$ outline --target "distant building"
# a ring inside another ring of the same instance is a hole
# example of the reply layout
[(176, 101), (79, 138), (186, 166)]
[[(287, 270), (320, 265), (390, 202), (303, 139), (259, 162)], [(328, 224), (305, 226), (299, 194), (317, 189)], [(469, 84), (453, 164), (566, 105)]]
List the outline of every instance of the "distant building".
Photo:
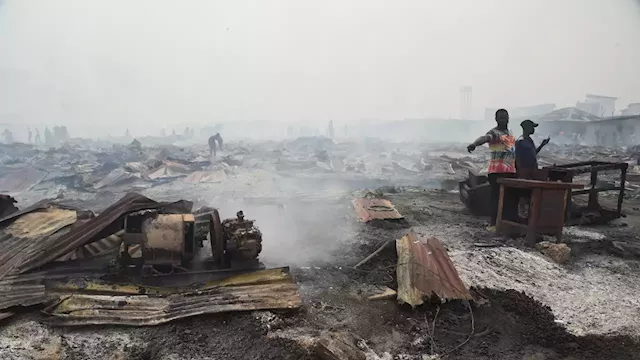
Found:
[(536, 118), (537, 121), (542, 122), (565, 122), (569, 121), (578, 122), (584, 122), (599, 121), (603, 119), (603, 118), (592, 114), (592, 113), (573, 107), (569, 107), (565, 108), (562, 108), (543, 115)]
[[(546, 104), (541, 104), (529, 106), (523, 106), (511, 108), (505, 108), (509, 112), (510, 118), (514, 119), (518, 119), (535, 118), (546, 114), (551, 112), (555, 110), (556, 106), (555, 104), (548, 103)], [(485, 108), (485, 120), (495, 120), (495, 112), (499, 109), (495, 108)]]
[(471, 118), (472, 106), (472, 86), (464, 86), (460, 88), (460, 119), (467, 120)]
[(640, 115), (640, 103), (631, 103), (626, 107), (628, 108), (623, 109), (621, 112), (622, 115)]
[(596, 116), (603, 117), (609, 116), (613, 116), (615, 112), (615, 102), (617, 99), (616, 97), (604, 96), (599, 95), (587, 94), (585, 97), (585, 101), (576, 103), (576, 108), (589, 113)]

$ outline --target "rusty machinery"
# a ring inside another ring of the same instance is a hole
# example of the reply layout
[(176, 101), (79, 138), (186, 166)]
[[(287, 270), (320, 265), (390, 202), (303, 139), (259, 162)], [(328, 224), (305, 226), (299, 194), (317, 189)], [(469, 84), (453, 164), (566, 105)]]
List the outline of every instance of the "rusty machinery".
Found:
[[(254, 225), (254, 221), (245, 219), (242, 211), (238, 212), (236, 218), (221, 220), (217, 210), (196, 214), (166, 214), (153, 210), (144, 210), (127, 215), (124, 221), (123, 247), (120, 262), (129, 267), (140, 268), (142, 275), (167, 274), (179, 272), (188, 272), (193, 269), (196, 262), (208, 269), (244, 269), (261, 267), (257, 257), (262, 249), (262, 235), (259, 229)], [(199, 258), (205, 241), (209, 241), (211, 245), (211, 254), (203, 254), (207, 258)]]

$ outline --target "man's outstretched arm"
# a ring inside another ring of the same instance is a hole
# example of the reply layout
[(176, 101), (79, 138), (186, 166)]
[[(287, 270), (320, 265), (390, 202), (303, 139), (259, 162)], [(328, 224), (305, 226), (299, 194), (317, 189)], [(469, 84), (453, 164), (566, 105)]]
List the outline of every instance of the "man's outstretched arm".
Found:
[(491, 141), (492, 139), (491, 135), (489, 134), (485, 134), (477, 139), (467, 147), (468, 151), (470, 152), (474, 151), (477, 146), (480, 146)]

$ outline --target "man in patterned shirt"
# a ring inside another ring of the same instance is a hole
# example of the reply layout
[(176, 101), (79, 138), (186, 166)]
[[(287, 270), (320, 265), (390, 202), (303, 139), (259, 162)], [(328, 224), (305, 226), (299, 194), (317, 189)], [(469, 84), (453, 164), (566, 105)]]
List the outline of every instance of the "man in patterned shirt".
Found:
[(488, 143), (491, 153), (488, 170), (488, 178), (491, 189), (491, 219), (488, 231), (495, 231), (498, 207), (500, 187), (498, 183), (498, 178), (515, 177), (515, 139), (512, 133), (508, 128), (509, 115), (506, 109), (500, 109), (496, 111), (495, 118), (497, 126), (490, 130), (484, 135), (475, 140), (472, 144), (468, 145), (467, 149), (470, 153), (476, 149), (476, 147)]

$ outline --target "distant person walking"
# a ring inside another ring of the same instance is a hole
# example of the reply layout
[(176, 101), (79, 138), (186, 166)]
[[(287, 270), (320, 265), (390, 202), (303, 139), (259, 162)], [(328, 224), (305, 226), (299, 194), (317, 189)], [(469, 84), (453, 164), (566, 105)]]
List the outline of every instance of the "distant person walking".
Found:
[(219, 133), (214, 134), (216, 135), (211, 136), (208, 140), (208, 144), (210, 151), (210, 157), (216, 158), (216, 141), (220, 149), (221, 152), (223, 148), (223, 142), (222, 138)]
[(35, 130), (36, 132), (35, 140), (35, 144), (40, 144), (42, 142), (41, 139), (39, 131), (40, 130), (36, 128)]
[(491, 194), (490, 212), (491, 216), (490, 225), (486, 230), (495, 231), (496, 220), (497, 218), (500, 187), (497, 180), (501, 178), (515, 177), (515, 160), (516, 156), (515, 147), (515, 139), (511, 131), (508, 129), (509, 117), (507, 110), (503, 109), (498, 109), (495, 114), (496, 126), (467, 146), (467, 150), (471, 153), (479, 146), (488, 143), (491, 154), (488, 169), (488, 179), (490, 184)]
[(327, 137), (331, 139), (333, 139), (335, 135), (334, 127), (333, 125), (333, 121), (331, 120), (328, 125), (327, 132)]
[(31, 143), (32, 137), (32, 132), (30, 128), (28, 126), (28, 143)]
[(45, 127), (44, 136), (45, 140), (45, 144), (47, 145), (51, 145), (53, 142), (53, 137), (51, 131), (47, 128), (49, 127)]

